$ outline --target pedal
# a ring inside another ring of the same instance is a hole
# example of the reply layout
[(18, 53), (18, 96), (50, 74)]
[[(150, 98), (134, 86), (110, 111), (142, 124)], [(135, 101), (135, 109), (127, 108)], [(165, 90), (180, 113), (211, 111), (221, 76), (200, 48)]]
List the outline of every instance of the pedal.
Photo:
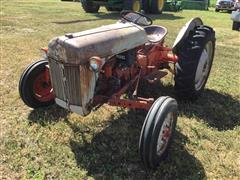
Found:
[(167, 75), (168, 73), (164, 71), (161, 71), (158, 70), (154, 71), (150, 74), (144, 77), (144, 79), (148, 81), (150, 83), (154, 83), (159, 80), (163, 77)]

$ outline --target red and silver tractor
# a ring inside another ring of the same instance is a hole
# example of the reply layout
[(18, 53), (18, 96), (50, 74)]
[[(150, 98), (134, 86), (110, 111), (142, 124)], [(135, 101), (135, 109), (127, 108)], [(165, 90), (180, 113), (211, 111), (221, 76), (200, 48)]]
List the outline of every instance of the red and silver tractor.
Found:
[[(32, 108), (38, 108), (50, 105), (54, 103), (66, 109), (84, 116), (88, 115), (91, 111), (106, 103), (113, 106), (136, 109), (144, 109), (148, 112), (141, 131), (139, 143), (139, 152), (145, 166), (149, 168), (155, 168), (166, 155), (175, 130), (177, 118), (177, 101), (173, 98), (166, 96), (159, 97), (158, 99), (139, 97), (138, 94), (139, 83), (145, 81), (151, 84), (158, 81), (169, 73), (174, 74), (176, 96), (180, 99), (195, 99), (201, 94), (207, 81), (211, 68), (214, 55), (215, 45), (215, 32), (211, 27), (205, 26), (200, 18), (194, 18), (187, 23), (182, 29), (176, 39), (172, 48), (167, 47), (164, 43), (164, 39), (167, 34), (167, 28), (160, 26), (152, 25), (152, 20), (148, 17), (140, 13), (129, 11), (123, 11), (121, 14), (121, 20), (114, 24), (104, 26), (94, 29), (75, 33), (71, 33), (52, 39), (47, 48), (43, 49), (46, 55), (43, 59), (32, 64), (27, 67), (20, 78), (19, 87), (20, 96), (26, 105)], [(122, 95), (127, 93), (127, 97)]]

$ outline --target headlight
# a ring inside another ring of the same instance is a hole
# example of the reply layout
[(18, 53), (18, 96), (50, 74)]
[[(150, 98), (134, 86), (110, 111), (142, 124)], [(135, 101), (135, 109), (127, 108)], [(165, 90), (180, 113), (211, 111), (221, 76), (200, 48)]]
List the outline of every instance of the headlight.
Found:
[(101, 58), (96, 56), (94, 56), (90, 58), (89, 61), (90, 67), (93, 71), (98, 72), (100, 71), (105, 62), (105, 58)]

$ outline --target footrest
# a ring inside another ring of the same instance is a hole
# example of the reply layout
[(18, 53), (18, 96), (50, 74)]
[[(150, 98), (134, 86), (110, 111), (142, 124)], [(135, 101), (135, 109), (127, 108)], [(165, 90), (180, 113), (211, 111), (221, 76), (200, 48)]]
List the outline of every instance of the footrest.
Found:
[(154, 83), (160, 79), (168, 74), (167, 72), (163, 71), (155, 70), (157, 71), (154, 71), (150, 74), (144, 77), (144, 79), (148, 81), (150, 83)]

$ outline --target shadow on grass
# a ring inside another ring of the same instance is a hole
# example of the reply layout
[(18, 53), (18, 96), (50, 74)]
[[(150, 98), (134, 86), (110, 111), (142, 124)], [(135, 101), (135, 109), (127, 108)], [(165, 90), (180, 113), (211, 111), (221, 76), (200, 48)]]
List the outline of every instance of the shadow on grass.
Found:
[(98, 18), (92, 19), (94, 18), (88, 19), (84, 19), (86, 18), (82, 19), (75, 20), (63, 21), (57, 21), (51, 23), (60, 24), (72, 24), (86, 22), (91, 22), (107, 19), (112, 19), (117, 21), (117, 20), (121, 18), (119, 13), (115, 12), (111, 13), (92, 13), (93, 15), (97, 17)]
[[(174, 141), (170, 149), (169, 156), (161, 163), (159, 168), (154, 172), (148, 172), (143, 166), (138, 153), (138, 142), (141, 128), (147, 112), (139, 111), (134, 111), (130, 110), (128, 113), (122, 112), (117, 118), (113, 118), (108, 121), (110, 124), (100, 132), (95, 134), (91, 142), (87, 140), (86, 136), (76, 124), (66, 121), (68, 125), (72, 128), (75, 137), (70, 140), (70, 146), (75, 156), (78, 166), (86, 169), (89, 175), (97, 179), (111, 179), (115, 178), (146, 179), (202, 179), (206, 178), (204, 167), (198, 159), (192, 155), (185, 149), (185, 145), (188, 141), (187, 137), (177, 131), (175, 135)], [(204, 120), (208, 125), (221, 130), (233, 129), (236, 126), (240, 124), (239, 117), (240, 117), (239, 110), (239, 101), (227, 94), (222, 94), (208, 88), (197, 101), (191, 103), (187, 102), (179, 102), (179, 113), (188, 117), (195, 117)], [(146, 91), (141, 93), (150, 97), (154, 93), (156, 97), (166, 95), (174, 96), (174, 89), (171, 85), (167, 86), (162, 86), (161, 84), (154, 87), (146, 93)]]
[[(55, 105), (47, 108), (36, 109), (31, 112), (28, 118), (30, 123), (36, 123), (44, 125), (57, 122), (63, 118), (72, 130), (74, 135), (70, 142), (71, 149), (75, 156), (76, 161), (79, 167), (86, 169), (89, 175), (97, 179), (127, 178), (134, 179), (202, 179), (206, 178), (205, 171), (200, 161), (185, 149), (185, 145), (188, 141), (187, 137), (177, 131), (174, 141), (170, 149), (169, 156), (161, 163), (159, 168), (154, 172), (147, 172), (142, 165), (138, 152), (138, 145), (139, 137), (143, 122), (147, 112), (129, 110), (127, 113), (123, 111), (106, 121), (108, 124), (101, 131), (94, 134), (91, 143), (88, 137), (90, 132), (87, 127), (66, 120), (69, 112)], [(236, 126), (240, 125), (240, 109), (240, 102), (227, 94), (222, 94), (214, 90), (206, 89), (198, 100), (192, 103), (179, 101), (179, 114), (185, 116), (198, 118), (204, 121), (210, 126), (220, 130), (218, 131), (232, 129)], [(163, 86), (162, 84), (158, 84), (147, 89), (149, 91), (139, 92), (141, 96), (150, 97), (154, 94), (155, 98), (168, 95), (174, 97), (174, 89), (172, 85)]]
[[(94, 19), (80, 19), (76, 20), (62, 21), (57, 21), (51, 23), (58, 24), (72, 24), (86, 22), (92, 22), (106, 19), (119, 20), (121, 17), (119, 13), (117, 12), (114, 12), (110, 13), (94, 13), (92, 14), (98, 18)], [(168, 13), (164, 13), (160, 15), (146, 15), (148, 16), (153, 20), (165, 19), (170, 20), (175, 20), (185, 18), (180, 16), (175, 16), (174, 14)]]
[[(210, 126), (219, 130), (219, 131), (226, 130), (230, 130), (239, 125), (240, 125), (240, 102), (228, 94), (220, 93), (214, 90), (210, 89), (205, 89), (202, 94), (197, 100), (193, 102), (183, 101), (178, 101), (179, 114), (185, 115), (190, 118), (195, 117), (204, 121)], [(153, 93), (155, 98), (157, 98), (160, 96), (170, 96), (176, 98), (174, 92), (174, 88), (172, 85), (164, 86), (161, 84), (157, 84), (152, 87), (151, 91), (145, 92), (141, 92), (144, 97), (151, 97)]]
[(30, 124), (35, 123), (37, 123), (43, 126), (47, 125), (48, 124), (56, 123), (57, 122), (61, 119), (65, 119), (67, 116), (69, 112), (66, 110), (56, 105), (53, 105), (48, 107), (35, 109), (29, 114), (28, 119)]
[(100, 132), (95, 134), (91, 142), (88, 142), (86, 137), (81, 131), (81, 125), (78, 127), (74, 124), (68, 121), (67, 122), (72, 129), (76, 137), (70, 140), (70, 146), (75, 156), (78, 166), (87, 170), (89, 176), (92, 176), (97, 179), (110, 179), (119, 178), (142, 179), (156, 178), (157, 179), (174, 179), (178, 178), (185, 179), (189, 178), (202, 179), (205, 177), (205, 172), (201, 162), (192, 155), (185, 149), (184, 145), (188, 140), (184, 135), (179, 132), (176, 132), (174, 141), (170, 149), (170, 154), (161, 164), (157, 171), (147, 171), (143, 166), (138, 153), (138, 142), (142, 124), (145, 118), (146, 112), (140, 112), (138, 113), (131, 111), (127, 113), (123, 113), (115, 119), (111, 119), (108, 126)]
[(193, 103), (188, 103), (184, 102), (180, 103), (180, 107), (179, 108), (180, 112), (188, 117), (197, 117), (204, 120), (206, 123), (212, 127), (216, 128), (220, 131), (225, 130), (231, 130), (235, 127), (240, 125), (240, 103), (238, 100), (227, 94), (222, 94), (216, 91), (210, 89), (206, 89), (198, 100)]

